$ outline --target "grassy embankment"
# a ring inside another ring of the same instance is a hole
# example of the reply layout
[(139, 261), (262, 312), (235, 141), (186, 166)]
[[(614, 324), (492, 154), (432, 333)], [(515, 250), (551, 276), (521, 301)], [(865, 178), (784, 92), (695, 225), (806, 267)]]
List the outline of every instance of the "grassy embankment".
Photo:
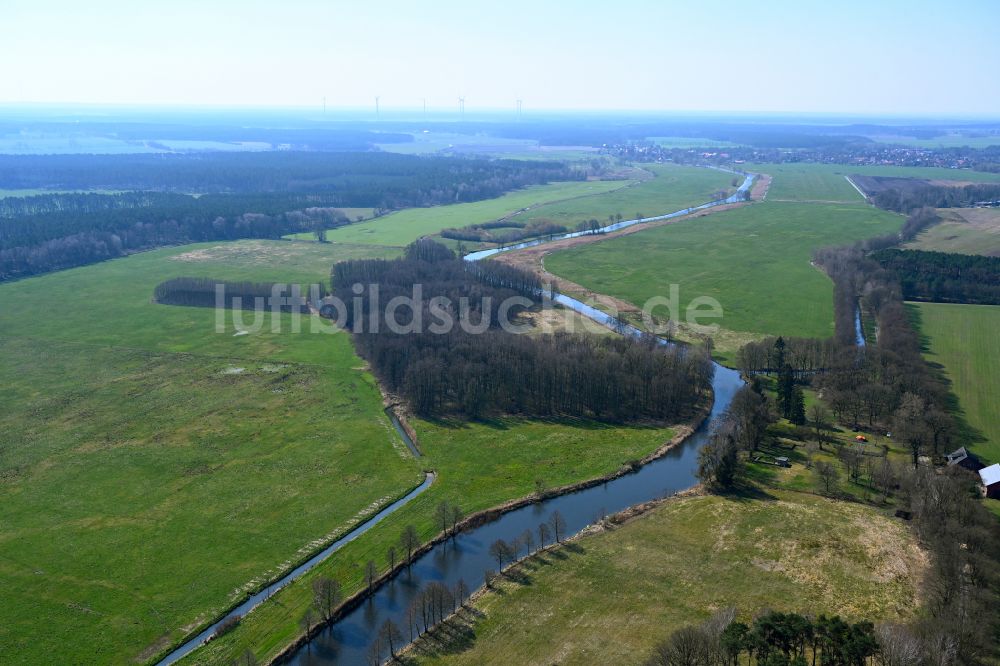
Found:
[[(173, 276), (208, 276), (231, 280), (322, 281), (334, 259), (394, 255), (394, 248), (307, 243), (246, 241), (169, 248), (0, 286), (0, 398), (6, 406), (0, 418), (0, 499), (5, 507), (0, 566), (10, 591), (0, 613), (0, 660), (118, 663), (147, 660), (242, 596), (245, 588), (275, 575), (324, 540), (418, 483), (425, 467), (440, 472), (434, 487), (383, 525), (352, 543), (316, 573), (337, 575), (349, 593), (360, 588), (364, 562), (371, 558), (384, 568), (386, 550), (407, 522), (416, 525), (423, 539), (434, 536), (433, 507), (445, 497), (472, 513), (530, 493), (538, 477), (555, 486), (607, 473), (650, 451), (672, 435), (668, 428), (611, 428), (589, 423), (503, 421), (455, 427), (416, 421), (425, 460), (413, 461), (383, 415), (378, 390), (344, 334), (313, 334), (305, 317), (302, 334), (290, 333), (291, 315), (281, 315), (282, 332), (272, 332), (269, 316), (258, 332), (237, 336), (229, 317), (226, 333), (215, 333), (213, 310), (155, 305), (150, 299), (156, 283)], [(308, 603), (307, 578), (246, 619), (239, 629), (196, 656), (196, 661), (228, 663), (250, 644), (260, 657), (272, 655), (298, 634), (298, 620)]]

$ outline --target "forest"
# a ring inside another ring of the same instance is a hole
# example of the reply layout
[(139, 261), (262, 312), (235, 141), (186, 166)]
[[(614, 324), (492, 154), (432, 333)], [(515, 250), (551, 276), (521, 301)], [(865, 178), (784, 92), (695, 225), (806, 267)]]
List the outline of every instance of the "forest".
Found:
[[(493, 262), (468, 264), (445, 247), (426, 240), (410, 246), (404, 258), (393, 260), (362, 260), (338, 263), (333, 270), (333, 293), (346, 304), (357, 298), (344, 323), (355, 333), (356, 346), (388, 389), (403, 396), (418, 415), (480, 418), (498, 414), (585, 418), (608, 422), (659, 421), (690, 416), (710, 387), (712, 365), (705, 351), (678, 347), (665, 348), (652, 339), (637, 341), (628, 338), (562, 335), (533, 337), (505, 330), (500, 319), (513, 320), (541, 296), (541, 286), (534, 274)], [(421, 287), (415, 306), (400, 322), (407, 332), (392, 332), (384, 305), (394, 298), (414, 296), (414, 284)], [(376, 285), (357, 296), (353, 284)], [(518, 306), (505, 310), (513, 298), (519, 297)]]
[(871, 258), (884, 268), (892, 271), (898, 276), (904, 298), (924, 301), (1000, 305), (1000, 258), (916, 250), (884, 249), (872, 254)]
[(225, 190), (196, 197), (178, 192), (56, 193), (0, 200), (0, 281), (78, 266), (160, 246), (193, 242), (250, 238), (277, 239), (287, 234), (334, 227), (347, 222), (335, 207), (370, 207), (383, 210), (493, 198), (508, 190), (551, 181), (577, 178), (579, 174), (556, 163), (497, 161), (451, 158), (418, 158), (386, 154), (324, 154), (268, 153), (189, 156), (150, 155), (13, 157), (0, 155), (0, 187), (23, 187), (139, 189), (160, 185), (168, 190), (197, 190), (200, 183), (210, 190)]
[(360, 201), (343, 205), (376, 206), (384, 199), (393, 209), (392, 200), (400, 198), (410, 205), (470, 201), (494, 197), (510, 189), (551, 180), (575, 180), (583, 176), (557, 162), (403, 155), (377, 152), (311, 152), (271, 151), (261, 152), (131, 155), (0, 155), (0, 189), (94, 190), (149, 190), (191, 193), (344, 192)]

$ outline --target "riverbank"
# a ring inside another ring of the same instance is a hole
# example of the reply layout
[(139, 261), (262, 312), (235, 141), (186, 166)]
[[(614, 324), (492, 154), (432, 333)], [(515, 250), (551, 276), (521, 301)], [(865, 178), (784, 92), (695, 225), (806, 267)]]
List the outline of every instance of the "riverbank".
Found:
[[(503, 516), (524, 508), (567, 496), (608, 483), (627, 475), (634, 474), (645, 466), (662, 458), (688, 440), (701, 426), (710, 413), (713, 402), (710, 396), (706, 396), (697, 413), (687, 424), (672, 426), (673, 436), (644, 457), (609, 473), (581, 481), (547, 489), (542, 492), (510, 500), (499, 505), (470, 514), (458, 523), (454, 534), (441, 531), (433, 538), (415, 550), (411, 561), (416, 562), (441, 545), (445, 545), (479, 527), (493, 523)], [(360, 590), (345, 601), (328, 622), (315, 625), (307, 635), (301, 635), (287, 645), (267, 663), (272, 664), (290, 663), (304, 646), (331, 625), (335, 625), (371, 597), (382, 591), (386, 585), (412, 567), (400, 562), (394, 569), (379, 576), (370, 593), (368, 589)]]

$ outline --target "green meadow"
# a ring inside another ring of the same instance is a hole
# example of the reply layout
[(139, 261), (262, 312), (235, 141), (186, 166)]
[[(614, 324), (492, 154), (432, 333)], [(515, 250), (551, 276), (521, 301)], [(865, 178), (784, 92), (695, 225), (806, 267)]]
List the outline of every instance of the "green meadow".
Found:
[(712, 200), (719, 191), (733, 192), (732, 182), (737, 176), (715, 170), (666, 164), (662, 165), (653, 164), (642, 167), (654, 174), (654, 178), (639, 182), (627, 188), (620, 189), (592, 198), (568, 200), (534, 208), (518, 218), (522, 220), (549, 220), (573, 229), (579, 222), (593, 218), (605, 223), (611, 215), (621, 214), (625, 219), (634, 219), (637, 214), (650, 217), (671, 212)]
[[(407, 209), (364, 222), (334, 229), (328, 232), (327, 239), (333, 242), (371, 244), (402, 247), (423, 236), (433, 235), (446, 228), (459, 227), (495, 220), (532, 206), (606, 193), (627, 186), (632, 181), (574, 181), (553, 183), (523, 189), (508, 193), (500, 197), (477, 202), (422, 208)], [(302, 236), (308, 239), (309, 233)]]
[[(883, 234), (898, 228), (902, 218), (864, 205), (820, 205), (769, 201), (651, 228), (644, 231), (552, 253), (545, 258), (546, 269), (596, 292), (611, 295), (641, 307), (650, 297), (669, 296), (671, 284), (679, 285), (681, 320), (688, 303), (697, 297), (712, 297), (720, 303), (725, 315), (720, 319), (704, 319), (701, 323), (755, 335), (780, 334), (792, 336), (827, 337), (833, 334), (832, 282), (810, 262), (813, 249)], [(653, 314), (667, 316), (662, 308)], [(718, 349), (724, 355), (735, 349)]]
[(929, 362), (940, 365), (958, 401), (959, 414), (979, 435), (969, 448), (986, 462), (993, 463), (1000, 462), (1000, 411), (996, 408), (1000, 401), (1000, 347), (997, 343), (997, 333), (1000, 329), (1000, 306), (970, 305), (930, 303), (909, 304), (914, 312), (926, 345), (925, 356)]
[[(472, 513), (533, 492), (536, 478), (554, 486), (608, 473), (648, 453), (673, 435), (668, 427), (613, 428), (589, 422), (503, 420), (468, 424), (414, 422), (425, 457), (414, 461), (384, 415), (379, 389), (344, 333), (312, 332), (313, 318), (302, 316), (295, 334), (292, 315), (264, 316), (257, 330), (238, 336), (229, 312), (219, 334), (214, 310), (153, 304), (153, 286), (176, 275), (304, 283), (326, 280), (334, 260), (394, 256), (399, 250), (387, 246), (281, 241), (242, 241), (175, 247), (0, 285), (0, 501), (4, 507), (0, 545), (0, 569), (9, 589), (0, 610), (0, 661), (67, 663), (142, 663), (152, 661), (254, 589), (420, 482), (425, 468), (438, 471), (438, 480), (428, 492), (336, 555), (312, 575), (335, 574), (350, 593), (360, 588), (364, 562), (373, 558), (384, 568), (386, 547), (396, 542), (403, 525), (413, 523), (425, 540), (434, 536), (433, 507), (445, 497)], [(195, 654), (193, 663), (232, 663), (249, 645), (262, 660), (298, 636), (298, 620), (309, 602), (307, 577), (246, 618), (237, 630)]]

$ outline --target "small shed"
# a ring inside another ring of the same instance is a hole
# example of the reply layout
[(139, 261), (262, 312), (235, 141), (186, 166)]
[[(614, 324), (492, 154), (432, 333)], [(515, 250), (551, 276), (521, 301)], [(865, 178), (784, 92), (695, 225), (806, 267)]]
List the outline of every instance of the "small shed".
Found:
[(992, 498), (1000, 498), (1000, 464), (994, 464), (979, 470), (981, 480), (986, 496)]

